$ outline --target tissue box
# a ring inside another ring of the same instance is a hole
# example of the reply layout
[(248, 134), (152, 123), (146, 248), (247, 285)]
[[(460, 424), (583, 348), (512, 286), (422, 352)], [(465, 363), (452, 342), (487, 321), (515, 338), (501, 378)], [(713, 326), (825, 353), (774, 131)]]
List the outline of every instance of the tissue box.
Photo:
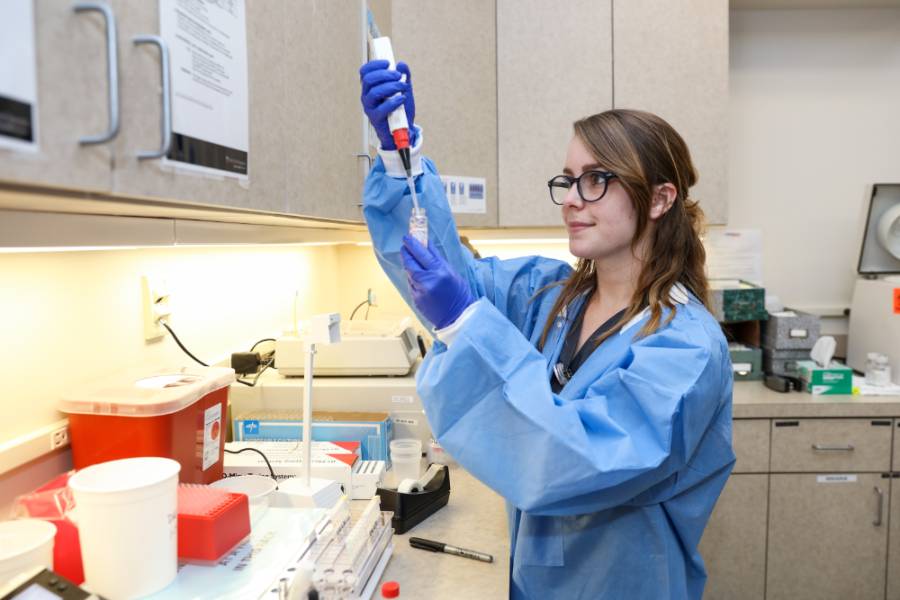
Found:
[(852, 368), (832, 361), (826, 369), (811, 360), (797, 361), (798, 371), (807, 391), (816, 395), (848, 395), (852, 393)]
[(820, 320), (818, 316), (793, 310), (786, 310), (770, 314), (762, 329), (762, 344), (765, 348), (780, 350), (808, 350), (812, 348), (819, 337), (820, 331)]
[(769, 317), (765, 307), (765, 289), (743, 280), (709, 280), (710, 288), (709, 293), (713, 313), (719, 322), (725, 323), (730, 322), (765, 320)]

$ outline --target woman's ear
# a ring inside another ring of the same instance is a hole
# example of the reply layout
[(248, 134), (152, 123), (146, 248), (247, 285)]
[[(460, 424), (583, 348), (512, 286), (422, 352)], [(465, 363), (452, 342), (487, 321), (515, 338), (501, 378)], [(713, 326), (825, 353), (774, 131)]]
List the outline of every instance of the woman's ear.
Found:
[(650, 220), (657, 220), (663, 216), (672, 206), (677, 196), (677, 189), (673, 184), (668, 182), (654, 186), (649, 215)]

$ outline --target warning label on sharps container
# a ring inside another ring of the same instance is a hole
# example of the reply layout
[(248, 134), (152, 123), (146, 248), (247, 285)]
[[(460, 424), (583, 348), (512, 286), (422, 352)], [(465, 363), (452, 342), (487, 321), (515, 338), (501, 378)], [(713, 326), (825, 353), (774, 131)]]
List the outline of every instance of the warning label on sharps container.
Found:
[(207, 409), (204, 414), (203, 466), (202, 470), (206, 470), (217, 462), (219, 458), (219, 451), (222, 432), (221, 419), (222, 415), (221, 404), (217, 403), (215, 405)]

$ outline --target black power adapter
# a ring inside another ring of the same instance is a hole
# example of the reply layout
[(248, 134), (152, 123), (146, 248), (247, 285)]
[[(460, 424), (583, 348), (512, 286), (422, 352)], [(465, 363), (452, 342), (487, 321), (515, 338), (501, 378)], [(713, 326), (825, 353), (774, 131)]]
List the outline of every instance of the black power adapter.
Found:
[(262, 362), (260, 353), (254, 352), (236, 352), (231, 354), (231, 361), (230, 366), (239, 375), (255, 374), (258, 370)]

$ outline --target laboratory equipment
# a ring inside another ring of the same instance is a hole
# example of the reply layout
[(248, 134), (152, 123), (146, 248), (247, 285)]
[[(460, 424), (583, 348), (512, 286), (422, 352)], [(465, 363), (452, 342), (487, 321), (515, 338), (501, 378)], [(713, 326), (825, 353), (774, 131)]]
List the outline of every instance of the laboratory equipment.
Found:
[(5, 584), (0, 579), (0, 600), (103, 600), (103, 599), (81, 588), (75, 583), (47, 568), (37, 567), (27, 570), (13, 578)]
[(178, 557), (180, 561), (204, 564), (214, 564), (249, 536), (251, 529), (248, 496), (242, 493), (235, 493), (209, 486), (194, 484), (180, 484), (178, 488)]
[(141, 370), (130, 372), (101, 381), (85, 390), (70, 393), (60, 402), (60, 410), (68, 413), (73, 462), (76, 469), (111, 460), (144, 456), (171, 457), (181, 465), (180, 480), (187, 483), (210, 483), (222, 478), (224, 442), (224, 424), (229, 384), (234, 381), (234, 372), (231, 368), (213, 367), (188, 367), (153, 371)]
[[(318, 348), (314, 368), (314, 375), (337, 376), (378, 375), (407, 375), (421, 354), (416, 333), (409, 318), (398, 320), (347, 321), (341, 324), (341, 343)], [(305, 359), (302, 336), (284, 336), (276, 341), (276, 366), (279, 373), (285, 376), (303, 376)]]
[[(409, 233), (427, 247), (428, 243), (428, 225), (426, 211), (419, 204), (411, 167), (409, 126), (405, 108), (402, 104), (388, 116), (388, 124), (404, 168), (413, 204), (409, 221)], [(368, 12), (370, 54), (375, 60), (388, 60), (390, 70), (394, 70), (396, 66), (390, 38), (385, 36), (380, 36), (371, 11)]]
[(168, 458), (140, 457), (100, 463), (78, 471), (68, 482), (74, 496), (86, 586), (102, 596), (110, 598), (131, 598), (151, 594), (165, 587), (176, 577), (177, 565), (177, 491), (179, 463)]
[(390, 442), (390, 450), (391, 462), (396, 484), (399, 485), (403, 480), (410, 479), (415, 480), (419, 478), (422, 453), (422, 448), (420, 440), (416, 439), (395, 439)]
[(860, 372), (864, 372), (868, 353), (875, 352), (888, 356), (893, 381), (899, 384), (900, 362), (900, 198), (900, 184), (874, 184), (872, 190), (862, 240), (858, 269), (859, 276), (855, 282), (849, 320), (847, 359), (849, 365)]
[(54, 538), (56, 534), (56, 527), (51, 523), (37, 519), (20, 519), (0, 522), (0, 586), (22, 572), (38, 567), (53, 568), (53, 560)]
[(261, 518), (269, 506), (269, 498), (277, 486), (276, 481), (269, 476), (249, 474), (243, 475), (229, 476), (211, 484), (210, 487), (245, 494), (248, 498), (251, 526)]

